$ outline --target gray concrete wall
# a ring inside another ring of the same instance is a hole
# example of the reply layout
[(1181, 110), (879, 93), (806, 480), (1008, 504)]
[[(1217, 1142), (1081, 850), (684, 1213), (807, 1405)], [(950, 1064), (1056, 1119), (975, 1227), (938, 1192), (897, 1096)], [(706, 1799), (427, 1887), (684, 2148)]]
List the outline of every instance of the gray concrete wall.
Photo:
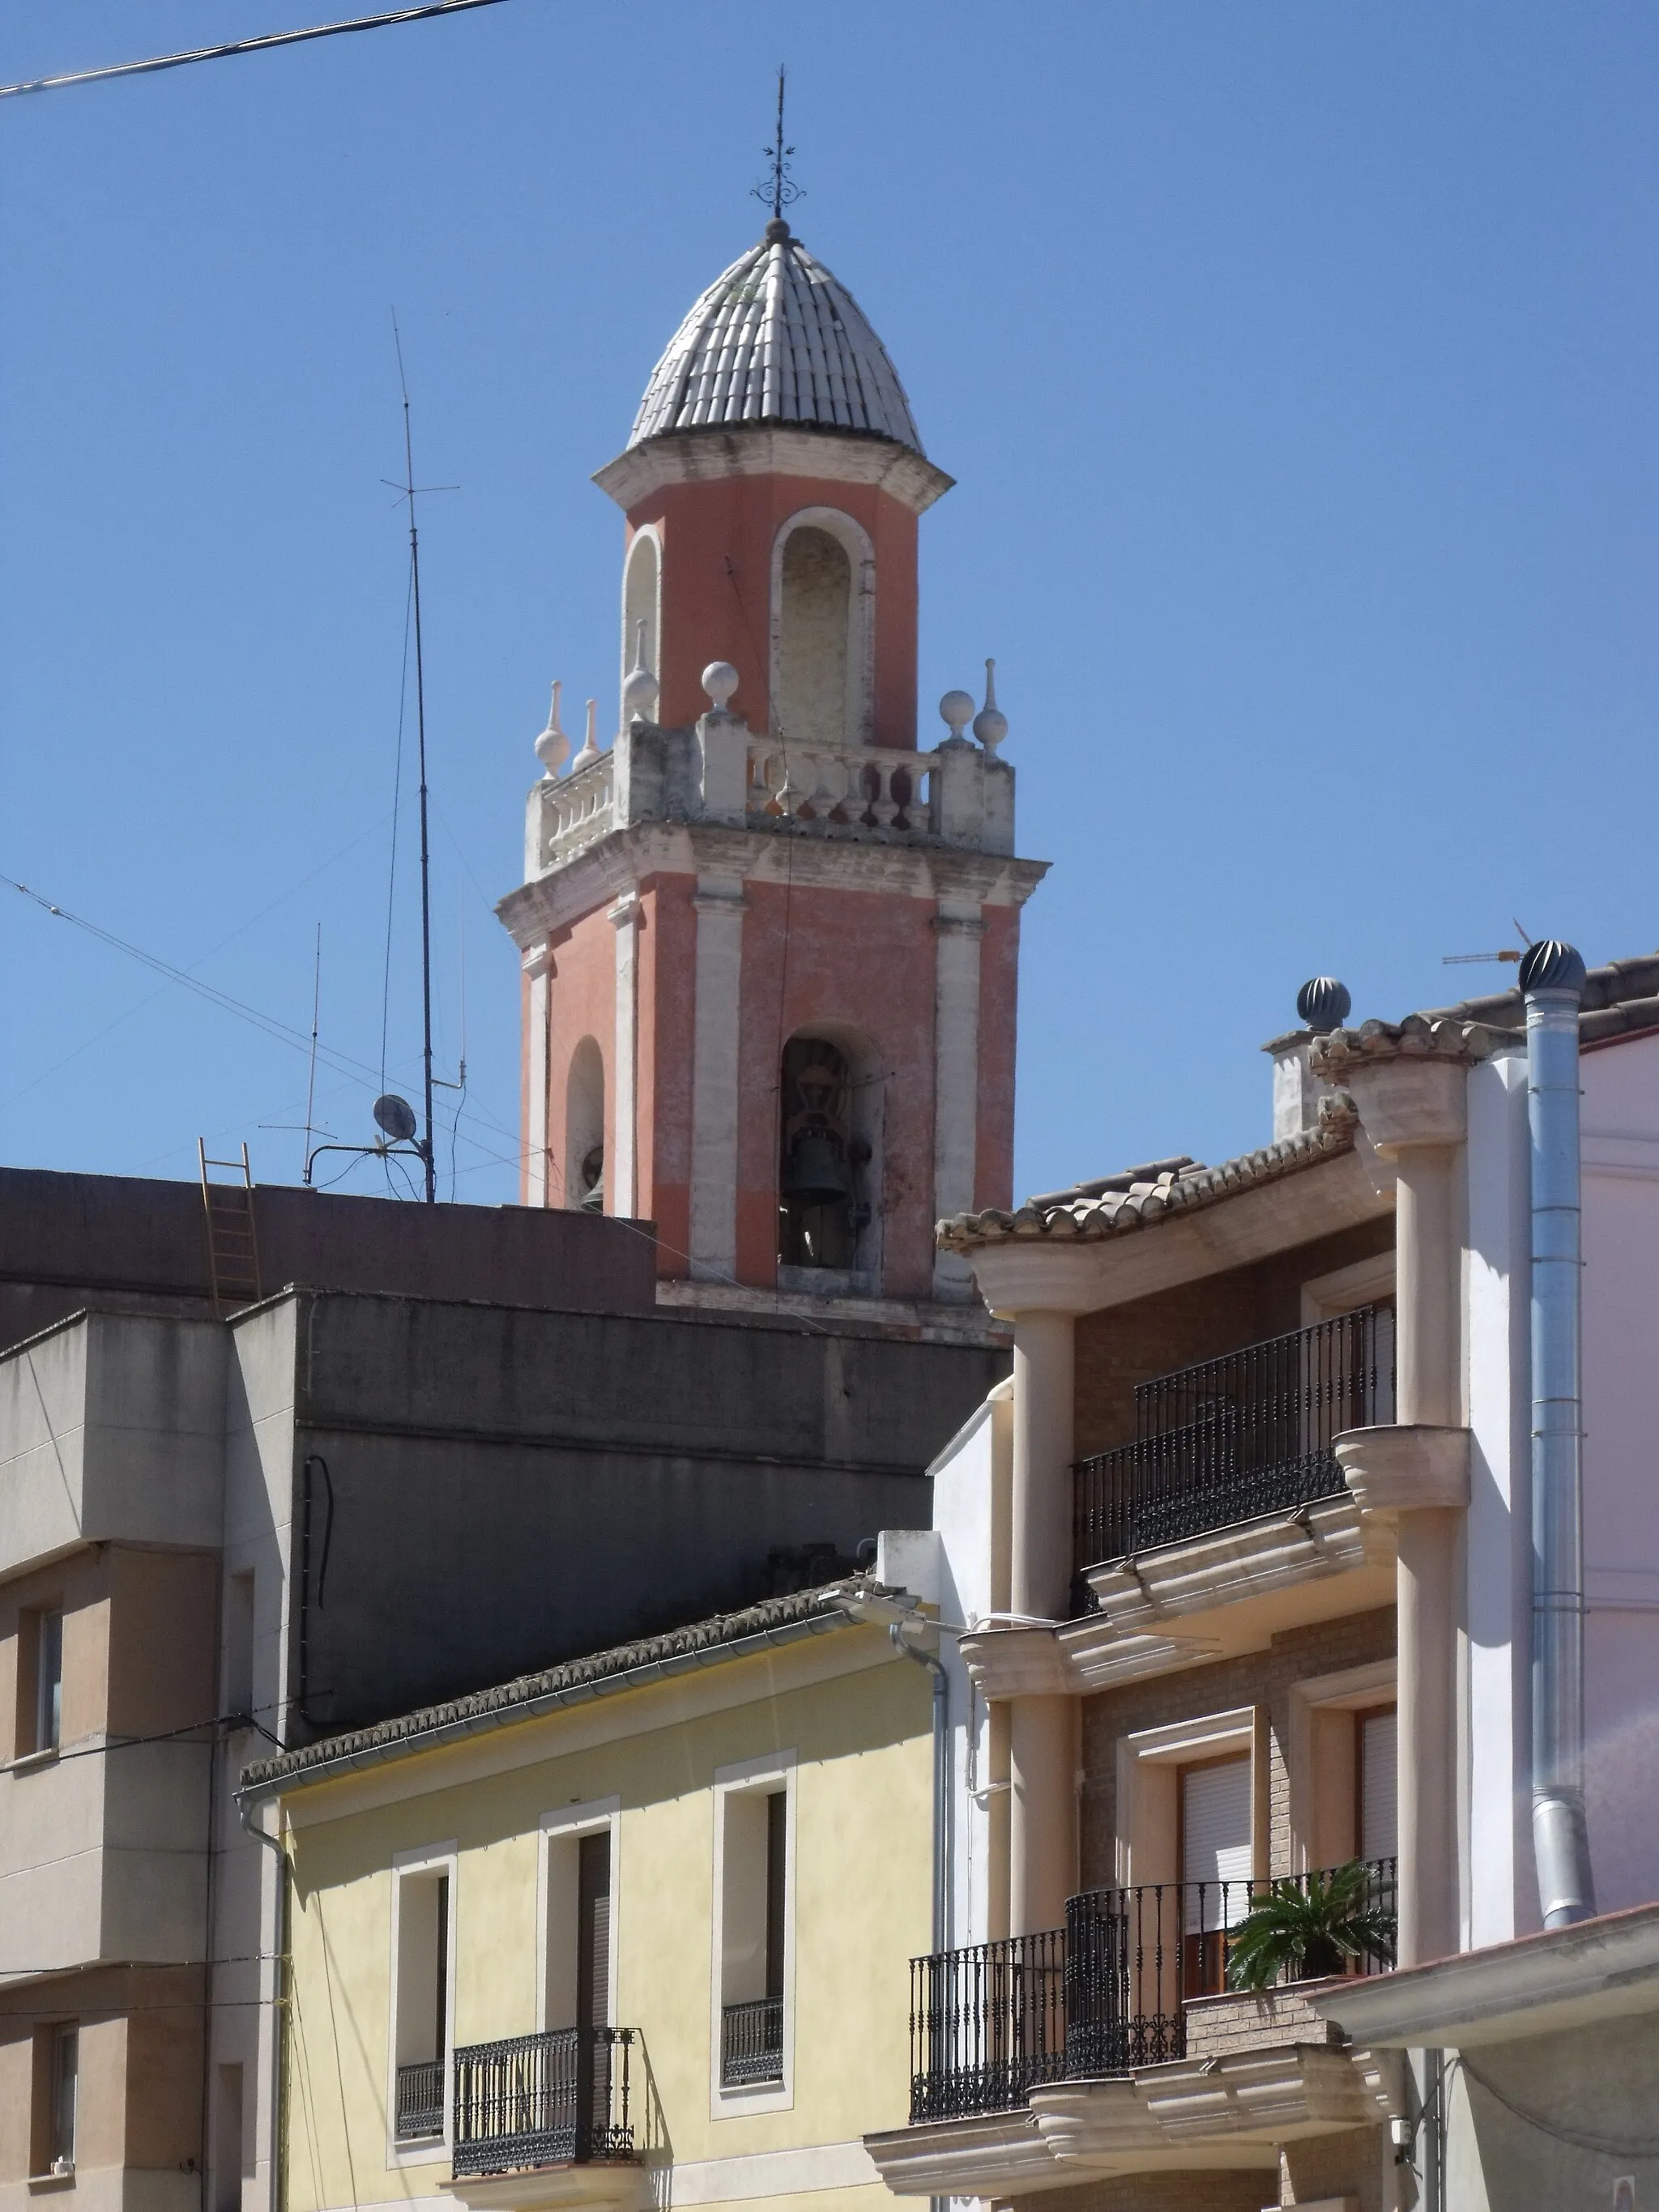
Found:
[[(335, 1514), (320, 1606), (325, 1490), (313, 1470), (313, 1551), (306, 1587), (306, 1708), (323, 1730), (360, 1723), (750, 1601), (776, 1583), (770, 1553), (821, 1544), (850, 1561), (860, 1540), (884, 1527), (928, 1524), (927, 1462), (1006, 1370), (1006, 1355), (989, 1351), (650, 1316), (546, 1315), (397, 1299), (321, 1296), (302, 1299), (296, 1338), (295, 1525), (306, 1455), (321, 1453), (333, 1486)], [(290, 1635), (289, 1692), (300, 1694), (298, 1637)]]
[(1618, 2181), (1634, 2181), (1633, 2203), (1638, 2209), (1659, 2203), (1659, 2014), (1645, 2014), (1448, 2055), (1445, 2212), (1568, 2212), (1568, 2208), (1613, 2208)]
[[(572, 1212), (513, 1206), (426, 1206), (275, 1185), (255, 1188), (254, 1200), (262, 1285), (268, 1292), (294, 1283), (591, 1311), (650, 1311), (654, 1302), (655, 1243), (648, 1226)], [(206, 1305), (212, 1291), (203, 1201), (199, 1183), (0, 1168), (0, 1346), (16, 1342), (90, 1302), (142, 1302), (182, 1312)]]

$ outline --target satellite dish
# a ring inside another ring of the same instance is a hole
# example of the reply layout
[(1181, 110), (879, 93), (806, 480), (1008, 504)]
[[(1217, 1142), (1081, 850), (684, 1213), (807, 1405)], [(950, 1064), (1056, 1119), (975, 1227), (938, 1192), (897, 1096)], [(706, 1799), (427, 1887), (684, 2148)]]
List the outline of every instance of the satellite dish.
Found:
[(394, 1143), (409, 1141), (414, 1138), (417, 1126), (415, 1113), (406, 1100), (396, 1094), (386, 1094), (377, 1098), (373, 1109), (374, 1119), (383, 1133)]

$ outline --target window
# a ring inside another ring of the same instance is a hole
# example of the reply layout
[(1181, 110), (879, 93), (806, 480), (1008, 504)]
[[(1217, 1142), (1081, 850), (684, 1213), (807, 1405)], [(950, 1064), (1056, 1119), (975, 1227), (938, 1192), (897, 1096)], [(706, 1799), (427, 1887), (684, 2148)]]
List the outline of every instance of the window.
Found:
[(58, 1749), (62, 1740), (63, 1650), (64, 1614), (59, 1609), (35, 1615), (35, 1703), (33, 1749), (37, 1753)]
[(783, 1266), (842, 1271), (854, 1267), (859, 1231), (871, 1211), (861, 1192), (871, 1146), (853, 1134), (853, 1081), (847, 1059), (835, 1045), (821, 1038), (797, 1037), (786, 1046), (781, 1067), (779, 1184), (779, 1261)]
[(782, 2082), (783, 2075), (783, 2025), (787, 1915), (788, 1799), (786, 1789), (733, 1792), (726, 1798), (723, 1865), (720, 2081), (726, 2088)]
[(1221, 1990), (1226, 1931), (1249, 1912), (1252, 1864), (1251, 1761), (1237, 1757), (1184, 1767), (1181, 1772), (1180, 1802), (1184, 1996)]
[(395, 2060), (394, 2136), (399, 2143), (442, 2137), (445, 2130), (447, 2053), (448, 2048), (451, 1877), (447, 1870), (424, 1868), (400, 1872), (397, 1883), (393, 2039)]
[(1396, 1708), (1390, 1706), (1358, 1714), (1355, 1765), (1357, 1784), (1356, 1832), (1358, 1842), (1357, 1856), (1366, 1861), (1394, 1859), (1397, 1851), (1397, 1738)]
[[(624, 576), (621, 666), (621, 679), (624, 687), (635, 660), (641, 621), (646, 625), (642, 643), (646, 666), (660, 676), (659, 639), (660, 592), (660, 562), (656, 536), (647, 528), (634, 537), (627, 556)], [(627, 720), (624, 700), (623, 722)]]
[(780, 1771), (775, 1761), (717, 1772), (715, 1795), (714, 2112), (730, 2111), (735, 2097), (744, 2109), (776, 2107), (789, 2104), (793, 2009), (793, 1766)]
[(34, 2176), (65, 2176), (74, 2172), (78, 2100), (78, 2026), (72, 2022), (58, 2022), (36, 2029), (34, 2052), (34, 2107), (30, 2166)]

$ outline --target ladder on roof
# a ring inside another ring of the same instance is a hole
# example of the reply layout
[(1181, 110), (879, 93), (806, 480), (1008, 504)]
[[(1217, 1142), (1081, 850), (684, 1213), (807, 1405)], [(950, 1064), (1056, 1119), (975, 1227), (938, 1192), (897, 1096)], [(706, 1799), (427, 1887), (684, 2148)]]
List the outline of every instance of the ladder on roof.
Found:
[[(246, 1143), (242, 1144), (240, 1160), (214, 1160), (206, 1154), (204, 1140), (198, 1138), (198, 1157), (207, 1232), (212, 1296), (219, 1316), (260, 1300), (261, 1291), (252, 1178)], [(212, 1168), (240, 1173), (240, 1182), (211, 1180)]]

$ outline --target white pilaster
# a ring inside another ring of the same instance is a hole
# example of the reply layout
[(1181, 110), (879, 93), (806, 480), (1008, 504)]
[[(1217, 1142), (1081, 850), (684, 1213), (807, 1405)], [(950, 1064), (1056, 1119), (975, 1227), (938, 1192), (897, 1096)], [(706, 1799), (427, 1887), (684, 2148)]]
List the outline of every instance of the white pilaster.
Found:
[(700, 876), (694, 902), (697, 915), (694, 1030), (692, 1154), (690, 1204), (690, 1272), (694, 1279), (730, 1280), (735, 1276), (742, 918), (746, 903), (740, 878)]
[(548, 1204), (549, 982), (552, 963), (550, 951), (544, 944), (524, 955), (521, 967), (530, 983), (528, 1024), (528, 1094), (526, 1143), (527, 1177), (526, 1204), (543, 1208)]
[[(977, 1129), (980, 943), (986, 927), (977, 902), (942, 898), (933, 923), (936, 939), (935, 1103), (933, 1215), (936, 1219), (973, 1210)], [(958, 1255), (940, 1250), (934, 1262), (934, 1292), (938, 1297), (966, 1301), (972, 1294), (971, 1269)]]
[(636, 1206), (637, 981), (636, 952), (640, 905), (637, 892), (631, 889), (618, 898), (607, 913), (616, 933), (614, 1077), (611, 1129), (607, 1145), (606, 1192), (609, 1212), (617, 1216), (632, 1217)]

